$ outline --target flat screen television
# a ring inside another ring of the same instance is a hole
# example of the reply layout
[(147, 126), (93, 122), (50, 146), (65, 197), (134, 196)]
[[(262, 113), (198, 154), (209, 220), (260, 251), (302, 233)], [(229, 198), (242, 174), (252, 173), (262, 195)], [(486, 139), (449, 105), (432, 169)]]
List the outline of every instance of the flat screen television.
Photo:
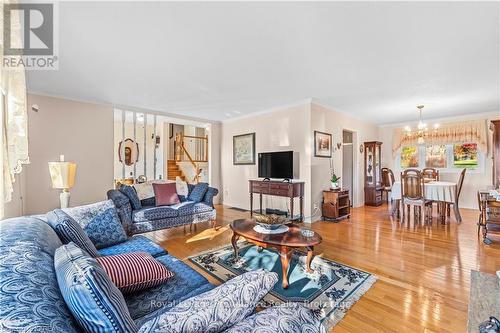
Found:
[(284, 151), (280, 152), (258, 153), (258, 178), (270, 178), (289, 179), (293, 179), (293, 151)]

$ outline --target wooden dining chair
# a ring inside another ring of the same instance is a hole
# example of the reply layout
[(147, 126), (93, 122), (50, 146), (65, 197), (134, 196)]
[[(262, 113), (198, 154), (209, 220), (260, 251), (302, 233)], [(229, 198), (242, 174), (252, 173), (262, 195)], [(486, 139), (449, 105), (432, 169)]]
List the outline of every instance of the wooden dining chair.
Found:
[(434, 168), (424, 168), (422, 171), (422, 172), (424, 179), (430, 179), (436, 181), (440, 180), (439, 179), (439, 170), (438, 170)]
[(381, 192), (386, 194), (386, 201), (389, 202), (389, 194), (395, 181), (394, 174), (392, 170), (385, 167), (381, 169), (382, 190), (383, 191)]
[(410, 221), (410, 217), (411, 205), (414, 209), (414, 221), (416, 222), (417, 213), (416, 212), (418, 207), (418, 215), (423, 222), (427, 221), (428, 215), (432, 220), (432, 201), (425, 199), (425, 193), (423, 173), (416, 169), (407, 169), (401, 173), (401, 186), (402, 222), (405, 222), (405, 210), (408, 216), (408, 221)]
[(478, 199), (480, 211), (480, 219), (478, 225), (478, 236), (481, 229), (482, 229), (483, 242), (488, 245), (492, 244), (492, 241), (488, 237), (488, 233), (495, 233), (500, 234), (500, 202), (497, 201), (486, 192), (481, 192), (481, 190), (478, 194)]
[[(453, 205), (454, 210), (458, 210), (459, 209), (458, 204), (464, 180), (465, 174), (467, 169), (464, 168), (461, 172), (459, 178), (457, 185), (457, 189), (455, 201), (454, 203), (446, 203), (446, 216), (449, 218), (451, 214), (451, 206)], [(456, 215), (459, 216), (459, 215), (460, 214)]]

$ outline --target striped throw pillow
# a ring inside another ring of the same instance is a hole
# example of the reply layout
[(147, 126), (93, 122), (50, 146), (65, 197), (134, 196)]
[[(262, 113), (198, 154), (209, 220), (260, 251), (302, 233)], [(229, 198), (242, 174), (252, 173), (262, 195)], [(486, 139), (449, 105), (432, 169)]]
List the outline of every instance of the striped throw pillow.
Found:
[(100, 257), (96, 258), (115, 285), (124, 293), (129, 293), (150, 288), (161, 284), (173, 276), (174, 274), (149, 254), (145, 252), (134, 252), (130, 253)]

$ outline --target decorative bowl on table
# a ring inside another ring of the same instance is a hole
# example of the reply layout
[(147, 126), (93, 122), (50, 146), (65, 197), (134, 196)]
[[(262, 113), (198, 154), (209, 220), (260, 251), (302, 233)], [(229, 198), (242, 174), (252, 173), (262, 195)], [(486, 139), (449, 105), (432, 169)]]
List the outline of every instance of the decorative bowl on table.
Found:
[(286, 217), (281, 215), (272, 214), (270, 215), (256, 215), (254, 218), (257, 224), (264, 228), (268, 230), (275, 230), (279, 228), (288, 222)]

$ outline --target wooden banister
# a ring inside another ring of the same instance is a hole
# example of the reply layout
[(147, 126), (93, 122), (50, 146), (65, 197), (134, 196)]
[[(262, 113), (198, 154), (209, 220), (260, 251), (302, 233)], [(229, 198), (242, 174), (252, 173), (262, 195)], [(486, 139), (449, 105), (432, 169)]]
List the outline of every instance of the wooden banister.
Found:
[[(202, 170), (199, 166), (198, 162), (208, 162), (208, 136), (203, 137), (195, 136), (184, 135), (183, 133), (178, 133), (174, 142), (175, 152), (175, 161), (188, 161), (193, 167), (195, 171), (195, 175), (192, 181), (198, 183), (200, 179), (200, 175)], [(203, 156), (197, 156), (200, 154), (196, 151), (192, 153), (196, 154), (194, 159), (191, 152), (189, 152), (185, 144), (185, 138), (199, 140), (204, 143), (203, 148), (201, 154)]]

